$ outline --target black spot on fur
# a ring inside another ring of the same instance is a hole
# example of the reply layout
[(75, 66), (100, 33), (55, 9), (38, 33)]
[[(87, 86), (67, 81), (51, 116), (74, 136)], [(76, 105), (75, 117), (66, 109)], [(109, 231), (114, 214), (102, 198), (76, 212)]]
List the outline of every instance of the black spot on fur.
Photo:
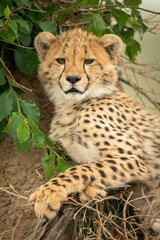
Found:
[(99, 170), (100, 175), (105, 178), (106, 176), (106, 175), (103, 170)]
[(114, 109), (110, 107), (109, 110), (110, 112), (114, 112)]
[(133, 170), (133, 165), (130, 163), (128, 163), (128, 165), (129, 169)]
[(90, 166), (86, 165), (84, 165), (82, 166), (86, 168), (90, 171), (93, 172)]
[(128, 158), (126, 157), (120, 157), (120, 159), (124, 161), (128, 160)]
[(66, 176), (64, 175), (59, 175), (60, 178), (64, 178)]
[(71, 179), (64, 179), (64, 181), (69, 182), (71, 182)]
[(118, 148), (119, 153), (122, 153), (120, 154), (124, 153), (124, 150), (122, 148)]
[(76, 180), (80, 179), (79, 178), (79, 176), (77, 175), (73, 175), (73, 178)]
[(93, 136), (95, 137), (99, 136), (95, 133), (93, 133)]
[(83, 177), (84, 181), (87, 181), (88, 180), (88, 176), (84, 174), (82, 174), (82, 179)]
[(97, 115), (98, 118), (103, 119), (101, 115)]
[(94, 126), (98, 129), (101, 129), (101, 126), (97, 125)]
[(122, 120), (121, 119), (117, 119), (118, 122), (121, 123), (122, 123)]
[(117, 163), (113, 160), (107, 160), (107, 162), (112, 164), (116, 164)]
[(95, 181), (95, 178), (92, 174), (90, 181), (91, 179), (91, 182)]
[(117, 168), (114, 166), (109, 167), (115, 172), (117, 172)]
[(73, 171), (77, 169), (77, 167), (74, 167), (70, 168), (70, 171)]
[(113, 156), (109, 154), (107, 154), (106, 157), (111, 158), (113, 158)]
[(109, 139), (115, 139), (115, 137), (111, 135), (109, 135)]
[(125, 177), (125, 174), (122, 172), (120, 172), (120, 176)]
[(84, 119), (84, 123), (90, 123), (90, 121), (86, 119), (85, 121)]
[(113, 180), (116, 180), (117, 178), (114, 174), (112, 177)]
[(96, 165), (97, 167), (102, 168), (104, 166), (100, 163), (96, 163)]

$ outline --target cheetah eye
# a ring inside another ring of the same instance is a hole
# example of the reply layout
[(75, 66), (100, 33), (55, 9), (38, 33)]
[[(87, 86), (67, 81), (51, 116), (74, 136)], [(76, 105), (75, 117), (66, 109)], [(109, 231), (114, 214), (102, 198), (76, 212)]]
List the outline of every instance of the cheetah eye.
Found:
[(96, 60), (94, 59), (85, 59), (84, 64), (88, 64), (87, 65), (91, 64)]
[(57, 58), (56, 60), (58, 64), (62, 64), (61, 65), (65, 64), (65, 59), (63, 58)]

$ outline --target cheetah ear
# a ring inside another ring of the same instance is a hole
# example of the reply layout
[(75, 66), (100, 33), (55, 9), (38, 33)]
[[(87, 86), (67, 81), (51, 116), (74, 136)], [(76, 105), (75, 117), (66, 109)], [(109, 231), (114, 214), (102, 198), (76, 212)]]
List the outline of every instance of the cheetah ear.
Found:
[(40, 60), (43, 60), (44, 56), (45, 58), (46, 53), (50, 46), (50, 44), (54, 42), (55, 40), (56, 42), (56, 37), (52, 34), (49, 32), (43, 32), (39, 33), (35, 38), (34, 43), (36, 49), (38, 53), (38, 56)]
[(116, 35), (111, 34), (107, 34), (103, 36), (100, 39), (101, 43), (103, 44), (106, 51), (109, 54), (110, 58), (110, 60), (114, 63), (112, 64), (116, 64), (120, 55), (120, 53), (122, 49), (122, 40)]

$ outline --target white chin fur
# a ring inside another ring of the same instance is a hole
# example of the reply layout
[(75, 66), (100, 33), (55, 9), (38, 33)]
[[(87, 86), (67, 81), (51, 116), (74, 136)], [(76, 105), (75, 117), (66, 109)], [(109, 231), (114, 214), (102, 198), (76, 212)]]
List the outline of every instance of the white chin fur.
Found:
[(86, 100), (93, 98), (98, 97), (105, 95), (109, 95), (113, 93), (114, 89), (114, 86), (104, 86), (94, 85), (92, 86), (82, 94), (75, 93), (71, 93), (65, 94), (63, 90), (57, 85), (51, 87), (46, 85), (45, 84), (45, 89), (51, 101), (55, 103), (56, 104), (71, 103), (73, 104), (74, 103), (79, 101)]

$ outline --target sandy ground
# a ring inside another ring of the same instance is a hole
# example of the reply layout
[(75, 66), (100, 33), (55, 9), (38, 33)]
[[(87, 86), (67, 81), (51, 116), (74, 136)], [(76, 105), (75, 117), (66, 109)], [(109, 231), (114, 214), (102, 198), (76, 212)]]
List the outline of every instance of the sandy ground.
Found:
[[(34, 212), (32, 208), (28, 203), (28, 197), (35, 189), (46, 181), (45, 175), (41, 165), (41, 158), (44, 154), (43, 150), (36, 150), (32, 149), (22, 154), (18, 155), (15, 149), (13, 142), (12, 137), (6, 134), (0, 142), (0, 240), (25, 240), (29, 238), (37, 221)], [(32, 93), (28, 91), (22, 95), (22, 99), (28, 99), (34, 101), (40, 109), (41, 115), (39, 125), (40, 130), (47, 134), (48, 134), (49, 125), (50, 125), (51, 114), (53, 107), (48, 101), (39, 82), (35, 76), (28, 76), (21, 74), (17, 69), (14, 73), (16, 81), (29, 88), (32, 89)]]

